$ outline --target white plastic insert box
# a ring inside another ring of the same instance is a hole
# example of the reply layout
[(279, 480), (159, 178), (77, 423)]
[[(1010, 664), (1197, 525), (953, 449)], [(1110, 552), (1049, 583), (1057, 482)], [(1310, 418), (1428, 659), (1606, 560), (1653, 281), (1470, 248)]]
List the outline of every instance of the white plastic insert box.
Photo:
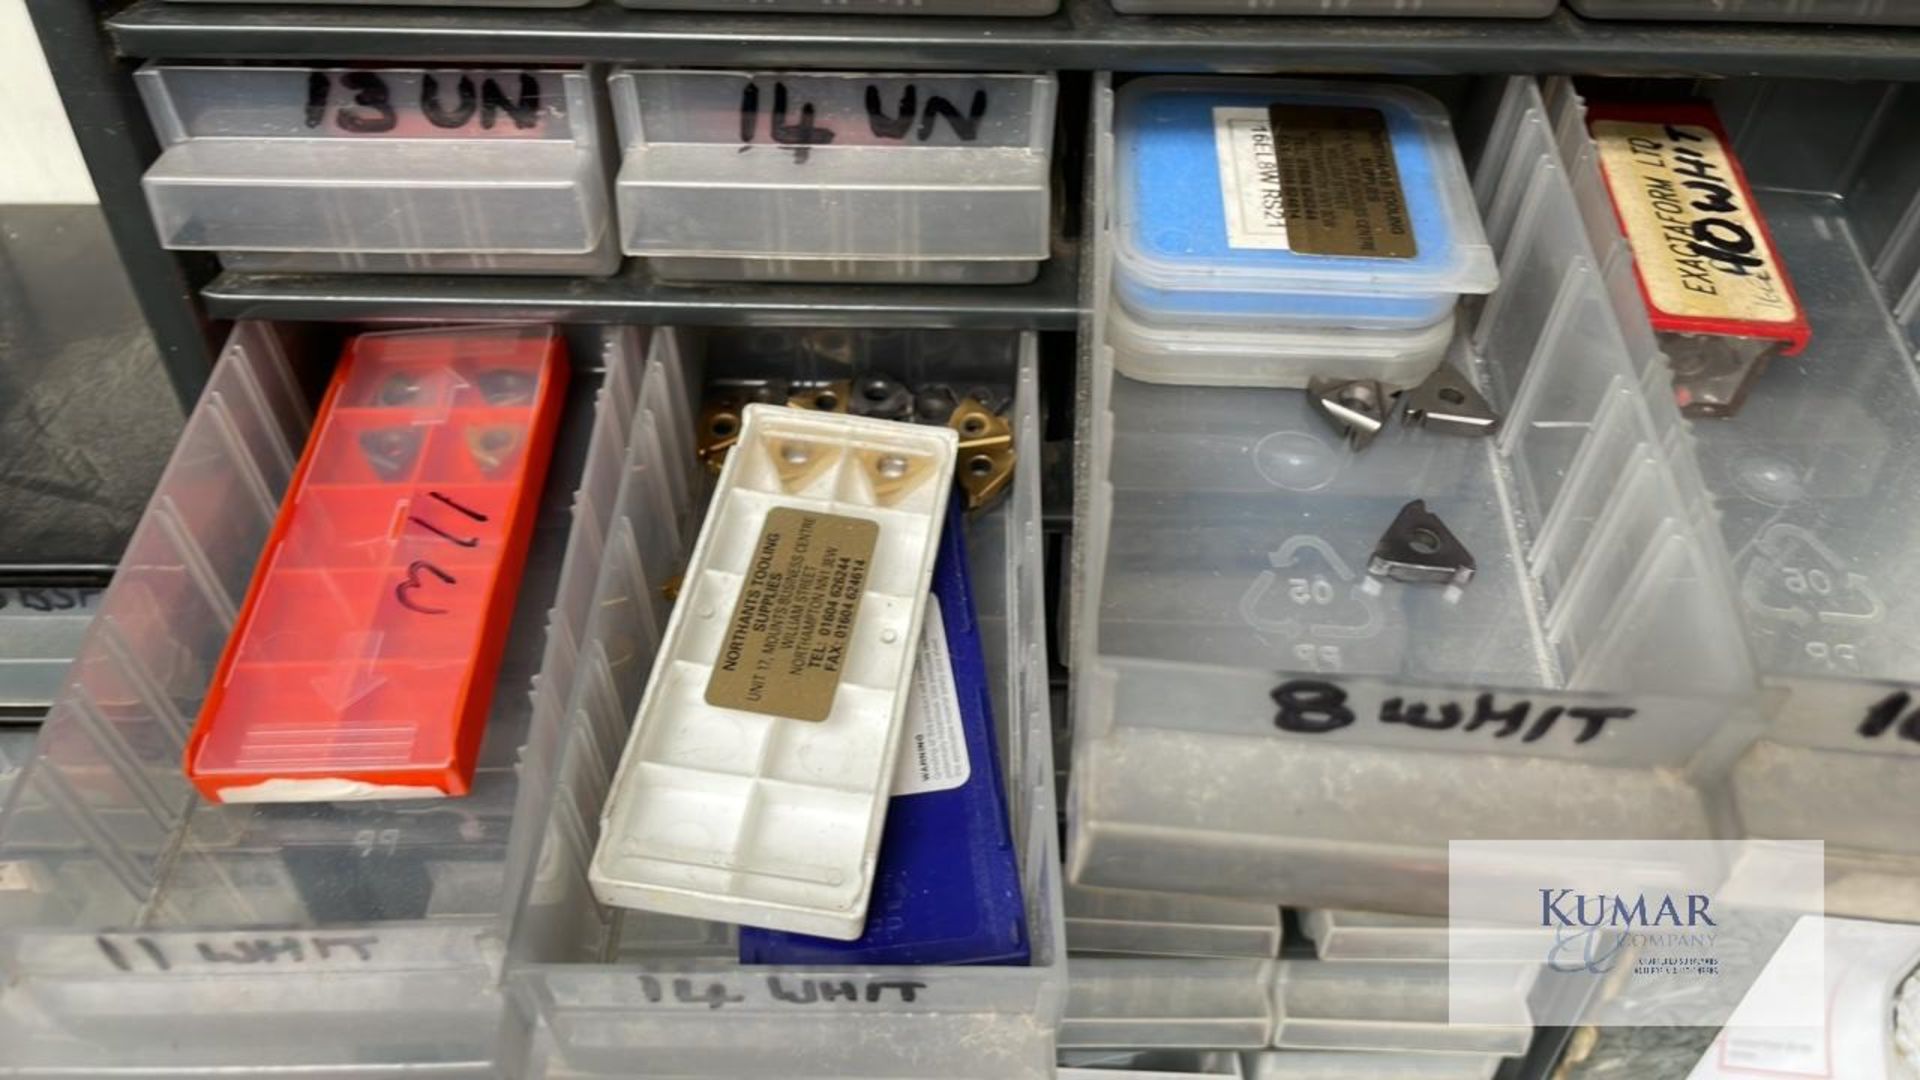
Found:
[[(588, 609), (576, 583), (600, 559), (642, 375), (637, 339), (582, 330), (570, 335), (572, 378), (471, 795), (451, 801), (212, 806), (196, 798), (182, 771), (182, 749), (312, 421), (302, 382), (313, 387), (338, 355), (339, 332), (238, 324), (134, 534), (36, 746), (0, 812), (0, 1036), (7, 1065), (26, 1074), (390, 1075), (421, 1066), (450, 1077), (487, 1076), (504, 1008), (498, 988), (509, 904), (527, 875), (551, 729), (527, 689), (565, 694)], [(672, 372), (655, 365), (645, 377), (650, 391), (662, 391)]]
[(1734, 20), (1907, 25), (1920, 23), (1920, 4), (1912, 0), (1569, 0), (1573, 9), (1592, 18), (1623, 19)]
[[(588, 877), (598, 897), (608, 905), (854, 940), (866, 927), (870, 892), (879, 876), (877, 860), (936, 556), (942, 541), (960, 436), (946, 425), (904, 425), (874, 418), (756, 403), (745, 408), (684, 575), (686, 604), (676, 603), (602, 812), (602, 834)], [(848, 591), (866, 596), (853, 616), (844, 678), (835, 670), (809, 723), (792, 723), (756, 707), (764, 684), (746, 674), (723, 691), (728, 635), (746, 624), (750, 578), (772, 542), (818, 523), (817, 546), (838, 545), (873, 574)], [(716, 704), (720, 692), (734, 695), (729, 707)], [(777, 525), (776, 514), (804, 524)]]
[(1069, 1049), (1138, 1047), (1412, 1052), (1467, 1055), (1474, 1059), (1525, 1054), (1533, 1033), (1529, 1003), (1538, 965), (1479, 965), (1472, 971), (1482, 999), (1499, 1002), (1512, 1021), (1494, 1024), (1451, 1024), (1448, 1019), (1449, 967), (1443, 963), (1396, 963), (1281, 960), (1075, 958), (1069, 966), (1069, 999), (1058, 1042)]
[[(776, 968), (739, 965), (733, 927), (598, 904), (587, 880), (603, 802), (641, 687), (592, 696), (568, 712), (571, 735), (559, 763), (559, 809), (541, 842), (537, 877), (515, 924), (508, 961), (514, 1011), (502, 1067), (521, 1077), (631, 1076), (637, 1061), (665, 1075), (725, 1077), (742, 1075), (1033, 1078), (1051, 1076), (1054, 1033), (1064, 1000), (1064, 950), (1042, 605), (1036, 344), (1033, 336), (1004, 333), (718, 330), (684, 337), (676, 353), (694, 384), (778, 376), (802, 380), (846, 378), (879, 371), (910, 386), (928, 379), (994, 385), (1008, 393), (1018, 456), (1012, 490), (999, 506), (970, 520), (967, 536), (975, 596), (990, 672), (1033, 951), (1032, 966)], [(643, 595), (657, 594), (668, 571), (647, 565), (626, 576)], [(691, 468), (694, 443), (682, 440), (668, 461)], [(617, 629), (627, 604), (595, 605)], [(658, 629), (630, 632), (650, 646)]]
[[(1725, 773), (1757, 722), (1759, 689), (1733, 610), (1733, 581), (1650, 328), (1631, 304), (1632, 270), (1594, 252), (1584, 217), (1611, 211), (1589, 176), (1564, 163), (1535, 85), (1516, 79), (1498, 90), (1473, 183), (1504, 284), (1463, 318), (1450, 360), (1479, 383), (1506, 420), (1493, 439), (1454, 438), (1393, 424), (1363, 453), (1350, 453), (1299, 391), (1157, 386), (1116, 374), (1108, 347), (1110, 93), (1096, 90), (1093, 249), (1083, 346), (1071, 639), (1075, 736), (1068, 869), (1076, 884), (1234, 896), (1299, 905), (1427, 913), (1445, 911), (1448, 840), (1482, 838), (1711, 838), (1732, 828)], [(1474, 555), (1479, 572), (1456, 598), (1443, 589), (1390, 582), (1368, 589), (1368, 556), (1405, 503), (1422, 498)]]
[(230, 270), (301, 271), (609, 274), (619, 266), (608, 189), (607, 145), (591, 71), (574, 69), (312, 68), (151, 63), (135, 77), (163, 150), (142, 181), (163, 247), (217, 252)]
[(616, 186), (623, 251), (647, 257), (655, 276), (672, 279), (870, 281), (998, 284), (1030, 280), (1050, 253), (1051, 159), (1057, 82), (1053, 75), (995, 75), (623, 70), (608, 82), (623, 150)]

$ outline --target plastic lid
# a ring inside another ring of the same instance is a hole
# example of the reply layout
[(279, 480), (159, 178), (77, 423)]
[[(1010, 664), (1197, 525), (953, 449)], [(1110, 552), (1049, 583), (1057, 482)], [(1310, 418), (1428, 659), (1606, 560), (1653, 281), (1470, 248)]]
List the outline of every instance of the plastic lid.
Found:
[(1321, 81), (1164, 77), (1131, 81), (1119, 92), (1116, 109), (1115, 282), (1129, 305), (1145, 316), (1259, 313), (1336, 325), (1431, 324), (1454, 294), (1491, 292), (1498, 277), (1445, 109), (1427, 94), (1399, 86)]
[(1204, 386), (1303, 387), (1315, 376), (1376, 379), (1394, 388), (1410, 388), (1424, 381), (1442, 361), (1453, 335), (1454, 319), (1450, 311), (1430, 326), (1375, 331), (1273, 327), (1240, 330), (1196, 329), (1186, 325), (1161, 326), (1139, 320), (1118, 303), (1111, 305), (1106, 329), (1117, 371), (1146, 382)]
[(351, 341), (337, 371), (202, 709), (187, 752), (187, 776), (214, 801), (329, 801), (464, 794), (472, 774), (552, 443), (566, 373), (562, 343), (549, 327), (505, 327), (364, 335)]

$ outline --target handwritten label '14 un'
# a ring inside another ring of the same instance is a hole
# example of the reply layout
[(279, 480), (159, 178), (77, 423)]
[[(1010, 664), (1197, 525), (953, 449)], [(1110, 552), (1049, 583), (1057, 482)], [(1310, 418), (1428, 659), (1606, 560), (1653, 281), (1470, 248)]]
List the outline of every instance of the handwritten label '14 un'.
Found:
[[(987, 89), (975, 88), (962, 104), (937, 93), (923, 96), (917, 85), (908, 81), (896, 94), (876, 83), (865, 86), (862, 96), (867, 133), (876, 141), (905, 141), (911, 136), (916, 142), (927, 143), (944, 125), (960, 143), (976, 142), (991, 104)], [(795, 97), (785, 81), (775, 80), (764, 98), (760, 82), (748, 82), (742, 89), (739, 107), (739, 140), (744, 147), (754, 144), (760, 136), (764, 114), (766, 137), (773, 143), (793, 152), (795, 163), (805, 162), (811, 148), (833, 144), (842, 133), (821, 118), (816, 103)]]

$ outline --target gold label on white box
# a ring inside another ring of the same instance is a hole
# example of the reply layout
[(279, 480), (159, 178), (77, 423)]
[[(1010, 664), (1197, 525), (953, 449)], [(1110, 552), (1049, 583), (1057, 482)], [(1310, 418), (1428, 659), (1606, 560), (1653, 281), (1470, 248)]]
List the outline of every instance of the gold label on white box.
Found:
[(1301, 254), (1405, 259), (1415, 257), (1418, 251), (1385, 117), (1379, 110), (1364, 107), (1276, 105), (1265, 107), (1217, 107), (1212, 111), (1228, 244), (1232, 248), (1290, 250)]
[(1747, 189), (1715, 131), (1702, 125), (1606, 119), (1590, 125), (1607, 181), (1658, 328), (1667, 330), (1660, 317), (1769, 323), (1794, 323), (1799, 315)]
[(757, 542), (704, 695), (709, 705), (816, 722), (826, 720), (844, 670), (880, 527), (873, 520), (784, 507), (769, 511)]

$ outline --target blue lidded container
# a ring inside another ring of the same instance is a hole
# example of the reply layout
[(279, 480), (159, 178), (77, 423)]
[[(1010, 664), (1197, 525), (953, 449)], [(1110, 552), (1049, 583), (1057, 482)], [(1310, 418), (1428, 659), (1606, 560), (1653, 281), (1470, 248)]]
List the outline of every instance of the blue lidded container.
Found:
[(1395, 85), (1247, 78), (1155, 77), (1130, 81), (1117, 93), (1114, 129), (1114, 291), (1134, 316), (1148, 325), (1395, 330), (1429, 327), (1449, 317), (1459, 295), (1492, 291), (1498, 276), (1445, 108), (1423, 92)]

